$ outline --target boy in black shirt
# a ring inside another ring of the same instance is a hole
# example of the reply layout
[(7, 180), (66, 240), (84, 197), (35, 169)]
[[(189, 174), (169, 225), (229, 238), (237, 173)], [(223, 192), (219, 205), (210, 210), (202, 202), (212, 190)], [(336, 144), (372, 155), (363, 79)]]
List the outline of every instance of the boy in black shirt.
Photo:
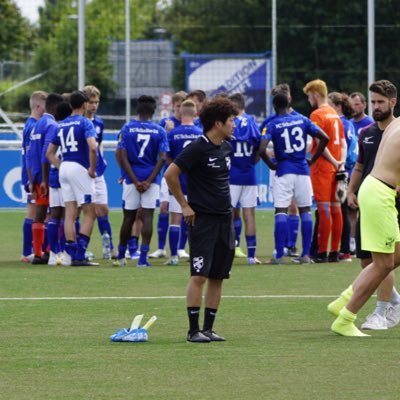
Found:
[[(220, 302), (223, 279), (229, 278), (234, 256), (235, 238), (233, 225), (229, 185), (229, 174), (232, 146), (224, 139), (231, 138), (235, 126), (234, 119), (237, 112), (230, 100), (221, 97), (217, 97), (205, 105), (200, 114), (200, 119), (204, 129), (204, 135), (187, 146), (168, 168), (164, 175), (170, 190), (182, 208), (182, 214), (188, 226), (190, 254), (191, 276), (186, 293), (187, 309), (190, 325), (187, 339), (189, 342), (204, 343), (212, 341), (224, 341), (225, 339), (215, 333), (212, 329), (216, 313)], [(199, 316), (202, 299), (203, 287), (207, 280), (207, 286), (205, 297), (205, 313), (203, 331), (199, 327)], [(183, 194), (179, 181), (180, 173), (185, 173), (187, 181), (188, 197), (187, 202)]]

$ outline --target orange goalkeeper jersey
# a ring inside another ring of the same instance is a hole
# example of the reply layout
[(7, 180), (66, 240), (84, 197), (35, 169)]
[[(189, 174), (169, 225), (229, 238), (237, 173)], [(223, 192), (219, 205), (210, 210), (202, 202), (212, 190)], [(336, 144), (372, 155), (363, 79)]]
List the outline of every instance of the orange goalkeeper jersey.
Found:
[[(310, 114), (310, 119), (326, 133), (329, 137), (329, 141), (326, 147), (336, 160), (340, 161), (341, 157), (341, 139), (344, 139), (344, 130), (342, 122), (339, 116), (333, 108), (326, 104), (321, 106)], [(316, 161), (314, 165), (311, 168), (311, 174), (313, 169), (316, 170), (330, 172), (334, 172), (335, 168), (322, 154)], [(315, 153), (317, 145), (316, 139), (313, 139), (312, 147), (311, 151), (312, 155)]]

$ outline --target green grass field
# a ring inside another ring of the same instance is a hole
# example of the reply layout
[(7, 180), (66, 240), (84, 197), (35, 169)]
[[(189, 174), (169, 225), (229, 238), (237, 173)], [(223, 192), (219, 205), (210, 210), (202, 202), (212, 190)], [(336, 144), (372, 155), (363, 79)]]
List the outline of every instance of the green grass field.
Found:
[[(227, 342), (197, 345), (185, 343), (187, 327), (184, 293), (188, 277), (188, 265), (184, 261), (177, 267), (166, 267), (157, 259), (153, 268), (137, 269), (132, 262), (127, 268), (116, 268), (101, 260), (101, 267), (84, 268), (33, 266), (20, 263), (22, 211), (0, 211), (1, 225), (0, 292), (0, 399), (14, 400), (57, 399), (216, 399), (331, 400), (399, 399), (400, 388), (396, 373), (399, 357), (400, 329), (372, 333), (371, 338), (346, 338), (335, 336), (329, 329), (333, 319), (326, 311), (326, 304), (352, 281), (359, 271), (358, 262), (339, 264), (268, 266), (247, 266), (244, 261), (236, 259), (231, 278), (224, 285), (224, 295), (215, 326), (216, 331), (227, 338)], [(145, 319), (157, 314), (158, 320), (150, 330), (148, 343), (111, 343), (108, 337), (119, 328), (130, 326), (133, 315), (145, 313)], [(272, 253), (273, 216), (271, 212), (261, 210), (257, 215), (259, 259), (266, 260)], [(100, 256), (100, 239), (96, 227), (90, 250)], [(115, 237), (122, 217), (118, 211), (111, 214)], [(359, 315), (360, 322), (374, 306), (373, 298)]]

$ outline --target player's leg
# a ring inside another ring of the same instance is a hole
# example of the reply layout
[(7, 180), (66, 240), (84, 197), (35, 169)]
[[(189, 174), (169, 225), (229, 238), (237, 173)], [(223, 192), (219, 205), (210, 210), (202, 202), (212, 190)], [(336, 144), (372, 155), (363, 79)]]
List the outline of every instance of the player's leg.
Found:
[(350, 253), (350, 243), (351, 227), (349, 213), (349, 208), (347, 204), (347, 199), (341, 205), (342, 216), (343, 220), (343, 226), (341, 239), (340, 246), (339, 260), (345, 262), (351, 262), (352, 260)]
[(246, 254), (241, 250), (240, 245), (242, 228), (241, 209), (241, 205), (239, 201), (241, 194), (243, 186), (239, 185), (230, 185), (231, 204), (233, 210), (232, 215), (235, 232), (235, 241), (236, 245), (235, 250), (235, 257), (241, 258), (245, 258)]
[(32, 231), (32, 226), (35, 215), (35, 204), (30, 193), (27, 192), (27, 213), (23, 223), (23, 247), (22, 251), (21, 260), (26, 263), (30, 263), (33, 259), (34, 256), (32, 242), (33, 242)]
[(240, 198), (240, 203), (242, 207), (243, 213), (243, 217), (245, 224), (245, 234), (247, 249), (247, 261), (249, 265), (259, 264), (261, 263), (256, 257), (256, 248), (257, 244), (256, 233), (255, 210), (257, 203), (258, 195), (257, 186), (243, 186)]
[(169, 225), (169, 193), (167, 184), (164, 178), (161, 180), (160, 191), (160, 206), (157, 225), (158, 243), (158, 249), (154, 252), (149, 255), (150, 258), (155, 258), (166, 257), (167, 254), (165, 248), (167, 236)]
[(179, 204), (175, 204), (176, 200), (171, 195), (170, 200), (170, 210), (171, 220), (169, 228), (169, 237), (170, 257), (168, 261), (164, 264), (167, 265), (175, 266), (179, 264), (178, 254), (178, 244), (180, 236), (180, 230), (182, 218), (182, 213), (176, 211), (181, 211)]
[(205, 308), (204, 323), (202, 333), (212, 341), (225, 341), (225, 339), (214, 332), (213, 325), (219, 308), (222, 292), (222, 286), (223, 280), (229, 278), (234, 256), (233, 247), (234, 249), (234, 230), (232, 221), (228, 220), (223, 220), (218, 223), (218, 235), (214, 245), (214, 250), (211, 268), (208, 274), (207, 288), (205, 295)]
[(180, 234), (178, 246), (178, 257), (181, 258), (189, 258), (189, 255), (185, 250), (186, 245), (187, 241), (187, 234), (188, 236), (187, 229), (187, 225), (184, 219), (182, 217), (181, 219), (180, 230)]
[(153, 221), (154, 209), (155, 209), (157, 200), (159, 197), (160, 186), (158, 184), (152, 183), (148, 189), (143, 193), (141, 194), (140, 198), (142, 210), (142, 219), (143, 223), (142, 232), (142, 243), (140, 249), (140, 254), (138, 262), (137, 267), (151, 266), (147, 259), (149, 248), (153, 231)]
[(47, 260), (42, 258), (43, 252), (43, 246), (45, 239), (45, 220), (47, 216), (48, 203), (45, 205), (43, 200), (39, 202), (38, 199), (36, 203), (35, 217), (32, 226), (33, 245), (34, 255), (35, 255), (32, 261), (33, 264), (47, 264)]
[(275, 251), (274, 257), (270, 260), (269, 264), (278, 264), (283, 263), (284, 248), (287, 235), (288, 217), (288, 209), (294, 193), (294, 174), (288, 174), (280, 177), (276, 176), (274, 182), (274, 204), (275, 208), (274, 227)]
[(112, 232), (111, 225), (109, 221), (108, 193), (104, 175), (99, 177), (95, 178), (95, 194), (94, 199), (96, 210), (98, 228), (102, 239), (103, 259), (111, 259), (113, 254), (114, 247), (112, 239)]
[(139, 247), (139, 239), (141, 234), (143, 222), (142, 224), (142, 210), (143, 209), (139, 208), (136, 211), (136, 216), (131, 230), (131, 234), (130, 238), (128, 242), (128, 247), (129, 255), (131, 259), (138, 259), (140, 255), (140, 252), (138, 251)]
[(288, 232), (287, 237), (286, 246), (288, 250), (288, 256), (294, 257), (298, 257), (297, 250), (297, 239), (300, 219), (299, 215), (299, 211), (295, 199), (293, 198), (288, 209)]

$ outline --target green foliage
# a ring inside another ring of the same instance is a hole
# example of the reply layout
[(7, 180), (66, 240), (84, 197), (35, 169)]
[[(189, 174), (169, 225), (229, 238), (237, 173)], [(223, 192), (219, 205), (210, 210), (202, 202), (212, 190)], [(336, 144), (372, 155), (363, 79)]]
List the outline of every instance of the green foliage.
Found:
[(21, 61), (26, 59), (28, 52), (32, 50), (32, 46), (35, 38), (33, 29), (27, 20), (21, 14), (14, 1), (10, 0), (0, 0), (0, 62), (6, 60)]
[[(29, 104), (29, 99), (33, 91), (38, 90), (37, 83), (31, 81), (31, 83), (20, 87), (15, 90), (4, 95), (0, 97), (0, 106), (6, 111), (14, 111), (23, 112), (29, 115), (30, 111)], [(11, 87), (17, 84), (17, 81), (11, 81), (7, 80), (0, 82), (0, 93), (4, 92)]]
[[(77, 85), (77, 49), (78, 33), (77, 8), (72, 6), (78, 2), (55, 0), (47, 0), (44, 7), (40, 12), (40, 42), (35, 55), (36, 70), (40, 72), (47, 70), (48, 74), (45, 80), (45, 89), (53, 91), (66, 92), (76, 89)], [(112, 2), (105, 0), (94, 0), (86, 3), (85, 14), (85, 66), (86, 82), (97, 86), (105, 97), (114, 90), (115, 84), (112, 80), (112, 67), (109, 61), (109, 46), (112, 40), (120, 41), (125, 39), (125, 0), (116, 0)], [(131, 2), (131, 39), (141, 38), (151, 20), (155, 7), (155, 0), (135, 0)]]

